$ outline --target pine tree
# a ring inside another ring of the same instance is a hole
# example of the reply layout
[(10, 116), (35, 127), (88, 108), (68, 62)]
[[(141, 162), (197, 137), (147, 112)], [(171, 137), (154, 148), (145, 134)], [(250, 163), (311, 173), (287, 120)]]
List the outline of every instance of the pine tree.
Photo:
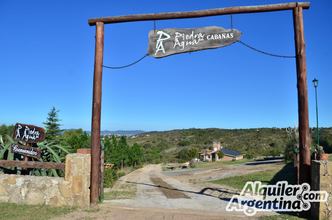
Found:
[(141, 146), (136, 143), (134, 143), (134, 145), (130, 147), (128, 155), (129, 159), (129, 163), (134, 167), (135, 167), (140, 164), (143, 160), (144, 155)]
[(127, 165), (128, 161), (128, 155), (129, 147), (127, 143), (126, 137), (125, 136), (121, 136), (119, 141), (118, 144), (118, 148), (119, 154), (121, 161), (121, 169), (122, 169)]
[(47, 141), (51, 141), (58, 142), (58, 136), (61, 134), (60, 123), (59, 124), (60, 119), (58, 118), (58, 114), (59, 110), (56, 110), (55, 106), (54, 108), (53, 106), (51, 110), (48, 114), (48, 118), (47, 116), (46, 122), (42, 123), (45, 125), (46, 131), (46, 139)]

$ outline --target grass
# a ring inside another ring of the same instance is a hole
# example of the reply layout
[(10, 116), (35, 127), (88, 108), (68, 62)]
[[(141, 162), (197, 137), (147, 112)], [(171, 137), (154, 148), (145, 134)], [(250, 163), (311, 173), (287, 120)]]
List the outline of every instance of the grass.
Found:
[(104, 192), (104, 199), (106, 200), (125, 199), (129, 199), (135, 197), (136, 193), (136, 186), (133, 185), (128, 183), (124, 183), (119, 186), (114, 187), (108, 191)]
[(264, 171), (256, 172), (244, 175), (239, 176), (235, 176), (221, 179), (212, 181), (211, 182), (218, 184), (232, 187), (238, 189), (242, 189), (246, 182), (251, 181), (260, 181), (267, 184), (275, 183), (278, 181), (285, 180), (289, 182), (289, 183), (293, 183), (294, 181), (293, 168), (292, 164), (288, 164), (280, 168), (277, 167), (273, 169)]
[(278, 171), (263, 171), (261, 172), (257, 172), (239, 176), (230, 177), (222, 179), (212, 181), (212, 182), (217, 184), (230, 186), (237, 189), (242, 189), (246, 182), (251, 181), (260, 181), (263, 183), (269, 183), (272, 179), (276, 173)]
[[(231, 177), (226, 178), (212, 181), (211, 182), (223, 185), (231, 186), (232, 187), (241, 190), (247, 181), (260, 181), (267, 184), (273, 184), (277, 182), (282, 180), (287, 181), (291, 184), (294, 184), (295, 180), (294, 179), (294, 170), (293, 165), (294, 164), (290, 163), (278, 168), (276, 167), (270, 170), (263, 171), (259, 172), (256, 172), (244, 175)], [(298, 220), (303, 219), (296, 216), (285, 214), (278, 215), (266, 216), (259, 217), (260, 220)]]
[(22, 220), (20, 219), (29, 220), (40, 220), (49, 219), (53, 217), (63, 215), (71, 212), (75, 210), (74, 208), (64, 207), (52, 207), (44, 205), (27, 205), (7, 203), (0, 203), (0, 219), (13, 220)]
[(224, 165), (236, 165), (243, 164), (252, 160), (247, 159), (241, 159), (243, 160), (229, 161), (224, 161), (206, 162), (197, 162), (199, 163), (195, 164), (195, 168), (208, 169), (213, 169), (222, 167)]
[(121, 190), (112, 190), (112, 191), (105, 193), (104, 194), (104, 199), (107, 200), (124, 199), (129, 199), (134, 197), (136, 193), (134, 192), (136, 191), (129, 190), (131, 191)]

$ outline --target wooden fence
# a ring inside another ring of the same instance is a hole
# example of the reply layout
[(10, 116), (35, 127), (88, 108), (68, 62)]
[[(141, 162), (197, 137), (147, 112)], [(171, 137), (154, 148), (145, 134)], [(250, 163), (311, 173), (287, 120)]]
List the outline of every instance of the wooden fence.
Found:
[(65, 163), (46, 162), (28, 161), (7, 160), (6, 160), (0, 160), (0, 167), (19, 167), (24, 169), (31, 168), (37, 168), (48, 169), (52, 169), (65, 170)]

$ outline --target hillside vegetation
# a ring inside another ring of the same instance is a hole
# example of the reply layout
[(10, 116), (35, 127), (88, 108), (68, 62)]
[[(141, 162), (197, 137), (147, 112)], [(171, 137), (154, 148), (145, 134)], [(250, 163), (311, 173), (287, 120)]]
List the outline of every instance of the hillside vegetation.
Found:
[[(285, 128), (232, 129), (224, 129), (211, 128), (207, 129), (187, 129), (158, 132), (151, 132), (145, 133), (128, 138), (128, 143), (130, 144), (137, 143), (143, 147), (147, 158), (153, 158), (160, 161), (149, 161), (152, 162), (160, 162), (177, 161), (179, 152), (184, 149), (190, 149), (194, 148), (199, 150), (212, 147), (213, 141), (220, 141), (222, 146), (231, 149), (237, 150), (244, 154), (250, 158), (258, 156), (283, 154), (287, 145), (292, 141)], [(321, 143), (330, 148), (332, 147), (332, 128), (320, 128), (321, 138)], [(314, 143), (315, 132), (313, 129), (313, 145)]]
[[(201, 149), (212, 147), (213, 141), (220, 141), (222, 146), (231, 149), (238, 150), (248, 158), (252, 158), (258, 156), (284, 154), (287, 146), (287, 154), (290, 158), (297, 140), (294, 130), (291, 136), (284, 128), (266, 128), (244, 129), (224, 129), (210, 128), (208, 129), (185, 129), (157, 132), (149, 132), (126, 137), (128, 146), (132, 146), (136, 143), (143, 150), (143, 155), (140, 159), (142, 163), (180, 162), (197, 156), (197, 154)], [(74, 130), (66, 130), (60, 133), (56, 138), (61, 146), (67, 146), (75, 153), (77, 148), (90, 146), (90, 136), (88, 132), (84, 132), (81, 128)], [(332, 153), (332, 128), (320, 128), (320, 145), (324, 147), (325, 152)], [(0, 134), (6, 143), (6, 135), (12, 136), (14, 127), (12, 126), (0, 125)], [(316, 142), (316, 131), (312, 128), (312, 147)], [(109, 149), (105, 147), (105, 154), (118, 155), (118, 153), (108, 153)], [(126, 158), (121, 160), (126, 162)], [(125, 153), (122, 155), (130, 155)], [(113, 163), (116, 161), (108, 161)], [(117, 137), (118, 141), (121, 138)], [(106, 141), (106, 138), (101, 141)]]

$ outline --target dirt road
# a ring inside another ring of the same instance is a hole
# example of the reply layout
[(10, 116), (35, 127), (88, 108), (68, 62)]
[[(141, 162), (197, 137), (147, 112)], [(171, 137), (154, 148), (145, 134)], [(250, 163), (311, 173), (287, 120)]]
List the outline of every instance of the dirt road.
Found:
[(238, 212), (226, 212), (226, 206), (229, 198), (236, 193), (236, 190), (224, 188), (219, 185), (209, 184), (207, 180), (266, 169), (266, 167), (240, 166), (235, 169), (231, 167), (220, 169), (205, 170), (195, 169), (172, 171), (162, 171), (161, 165), (148, 165), (120, 178), (112, 189), (113, 191), (130, 190), (134, 191), (132, 198), (122, 199), (105, 200), (99, 207), (97, 211), (82, 212), (74, 212), (61, 219), (102, 219), (129, 220), (133, 219), (138, 220), (149, 219), (153, 220), (157, 219), (192, 219), (212, 219), (257, 219), (255, 218), (249, 218), (242, 213)]
[(107, 203), (129, 207), (160, 208), (193, 210), (197, 211), (208, 212), (224, 213), (226, 208), (227, 202), (219, 199), (218, 195), (213, 195), (203, 190), (206, 189), (184, 181), (181, 181), (174, 176), (165, 175), (161, 170), (161, 165), (149, 165), (133, 172), (121, 179), (115, 187), (115, 189), (124, 187), (124, 185), (130, 185), (136, 188), (136, 196), (131, 199), (125, 199), (105, 201)]

